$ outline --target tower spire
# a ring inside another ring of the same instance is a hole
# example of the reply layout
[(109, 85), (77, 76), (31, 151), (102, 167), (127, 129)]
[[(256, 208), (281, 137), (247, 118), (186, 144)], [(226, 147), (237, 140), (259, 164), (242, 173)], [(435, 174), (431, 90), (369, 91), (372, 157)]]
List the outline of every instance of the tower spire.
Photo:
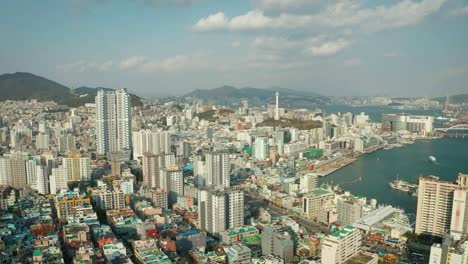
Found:
[(279, 93), (280, 92), (276, 91), (275, 96), (276, 96), (276, 100), (275, 115), (275, 120), (279, 120)]

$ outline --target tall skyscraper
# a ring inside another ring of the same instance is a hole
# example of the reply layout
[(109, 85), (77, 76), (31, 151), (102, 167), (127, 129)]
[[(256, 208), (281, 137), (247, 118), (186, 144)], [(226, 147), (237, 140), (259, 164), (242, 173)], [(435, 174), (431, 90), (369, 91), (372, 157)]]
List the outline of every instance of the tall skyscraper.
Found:
[(2, 156), (0, 159), (0, 184), (9, 185), (15, 188), (20, 188), (24, 187), (28, 184), (27, 180), (26, 165), (26, 160), (21, 156), (14, 156), (8, 157)]
[(37, 189), (37, 177), (36, 172), (37, 174), (36, 166), (40, 165), (39, 164), (39, 162), (37, 159), (33, 158), (26, 161), (26, 166), (27, 182), (29, 186), (33, 189)]
[(48, 168), (45, 166), (38, 165), (37, 167), (36, 165), (36, 185), (37, 189), (40, 194), (48, 194), (50, 193), (49, 184), (49, 175)]
[(428, 234), (442, 237), (450, 228), (454, 195), (454, 191), (459, 187), (456, 183), (440, 181), (436, 177), (428, 176), (428, 177), (419, 177), (419, 185), (416, 222), (415, 233), (418, 234)]
[(131, 149), (132, 144), (131, 137), (131, 100), (129, 95), (124, 88), (114, 92), (106, 92), (102, 90), (98, 91), (95, 101), (96, 105), (96, 125), (97, 147), (97, 153), (102, 155), (110, 152), (117, 151), (127, 150)]
[(275, 94), (276, 99), (275, 112), (275, 118), (273, 119), (278, 120), (279, 120), (279, 93), (278, 90)]
[(198, 193), (199, 215), (199, 221), (201, 229), (213, 234), (217, 234), (230, 228), (240, 227), (244, 225), (244, 191), (231, 189), (227, 190), (205, 189), (201, 189)]
[(206, 186), (220, 187), (224, 187), (228, 188), (230, 185), (230, 168), (229, 155), (228, 153), (214, 152), (210, 152), (205, 154), (205, 171), (204, 176), (206, 180)]

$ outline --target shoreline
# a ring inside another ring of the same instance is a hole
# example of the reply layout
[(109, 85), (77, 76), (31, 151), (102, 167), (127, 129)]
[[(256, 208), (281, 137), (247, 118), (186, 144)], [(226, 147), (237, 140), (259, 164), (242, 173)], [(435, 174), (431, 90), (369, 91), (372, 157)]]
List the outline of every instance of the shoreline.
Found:
[[(407, 146), (405, 145), (410, 145), (414, 144), (418, 141), (437, 140), (443, 139), (443, 137), (415, 137), (411, 143), (403, 144), (401, 146), (397, 147), (393, 147), (389, 149), (386, 149), (386, 146), (382, 145), (377, 147), (371, 151), (367, 151), (357, 156), (353, 157), (346, 157), (340, 158), (340, 160), (335, 161), (330, 164), (322, 165), (324, 166), (313, 170), (314, 174), (316, 172), (319, 177), (324, 178), (329, 175), (353, 163), (358, 160), (361, 156), (374, 153), (378, 151), (384, 150), (388, 150), (396, 148), (401, 148)], [(327, 169), (320, 169), (324, 167), (327, 167)], [(343, 159), (342, 163), (338, 163)]]

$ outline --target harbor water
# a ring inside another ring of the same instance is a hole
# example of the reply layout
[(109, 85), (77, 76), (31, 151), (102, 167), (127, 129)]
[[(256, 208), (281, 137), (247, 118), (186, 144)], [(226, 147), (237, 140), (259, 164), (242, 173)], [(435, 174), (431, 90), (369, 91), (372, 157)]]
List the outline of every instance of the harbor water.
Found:
[[(416, 213), (417, 201), (417, 197), (414, 197), (407, 193), (396, 190), (390, 188), (389, 183), (394, 180), (398, 174), (399, 179), (413, 183), (417, 183), (418, 179), (421, 175), (434, 175), (440, 177), (441, 180), (452, 181), (456, 181), (458, 173), (468, 173), (468, 139), (455, 139), (443, 138), (445, 139), (425, 140), (418, 140), (414, 144), (388, 150), (382, 150), (361, 156), (357, 161), (321, 179), (321, 183), (328, 183), (337, 184), (343, 189), (349, 191), (353, 194), (367, 197), (369, 199), (375, 198), (379, 204), (387, 204), (404, 209), (408, 213), (412, 214)], [(435, 156), (438, 162), (434, 163), (429, 161), (429, 156)], [(362, 181), (355, 182), (360, 176)]]

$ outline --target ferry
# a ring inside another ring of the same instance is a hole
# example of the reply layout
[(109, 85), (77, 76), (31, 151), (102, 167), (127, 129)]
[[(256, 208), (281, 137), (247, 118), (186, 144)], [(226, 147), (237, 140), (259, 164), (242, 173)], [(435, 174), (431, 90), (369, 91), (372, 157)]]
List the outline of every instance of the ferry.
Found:
[(429, 156), (428, 158), (430, 162), (435, 163), (437, 163), (437, 159), (433, 156)]
[(418, 185), (417, 184), (413, 184), (399, 179), (397, 174), (397, 179), (389, 183), (389, 186), (393, 189), (400, 190), (398, 191), (406, 192), (412, 195), (413, 196), (417, 196), (418, 189)]

